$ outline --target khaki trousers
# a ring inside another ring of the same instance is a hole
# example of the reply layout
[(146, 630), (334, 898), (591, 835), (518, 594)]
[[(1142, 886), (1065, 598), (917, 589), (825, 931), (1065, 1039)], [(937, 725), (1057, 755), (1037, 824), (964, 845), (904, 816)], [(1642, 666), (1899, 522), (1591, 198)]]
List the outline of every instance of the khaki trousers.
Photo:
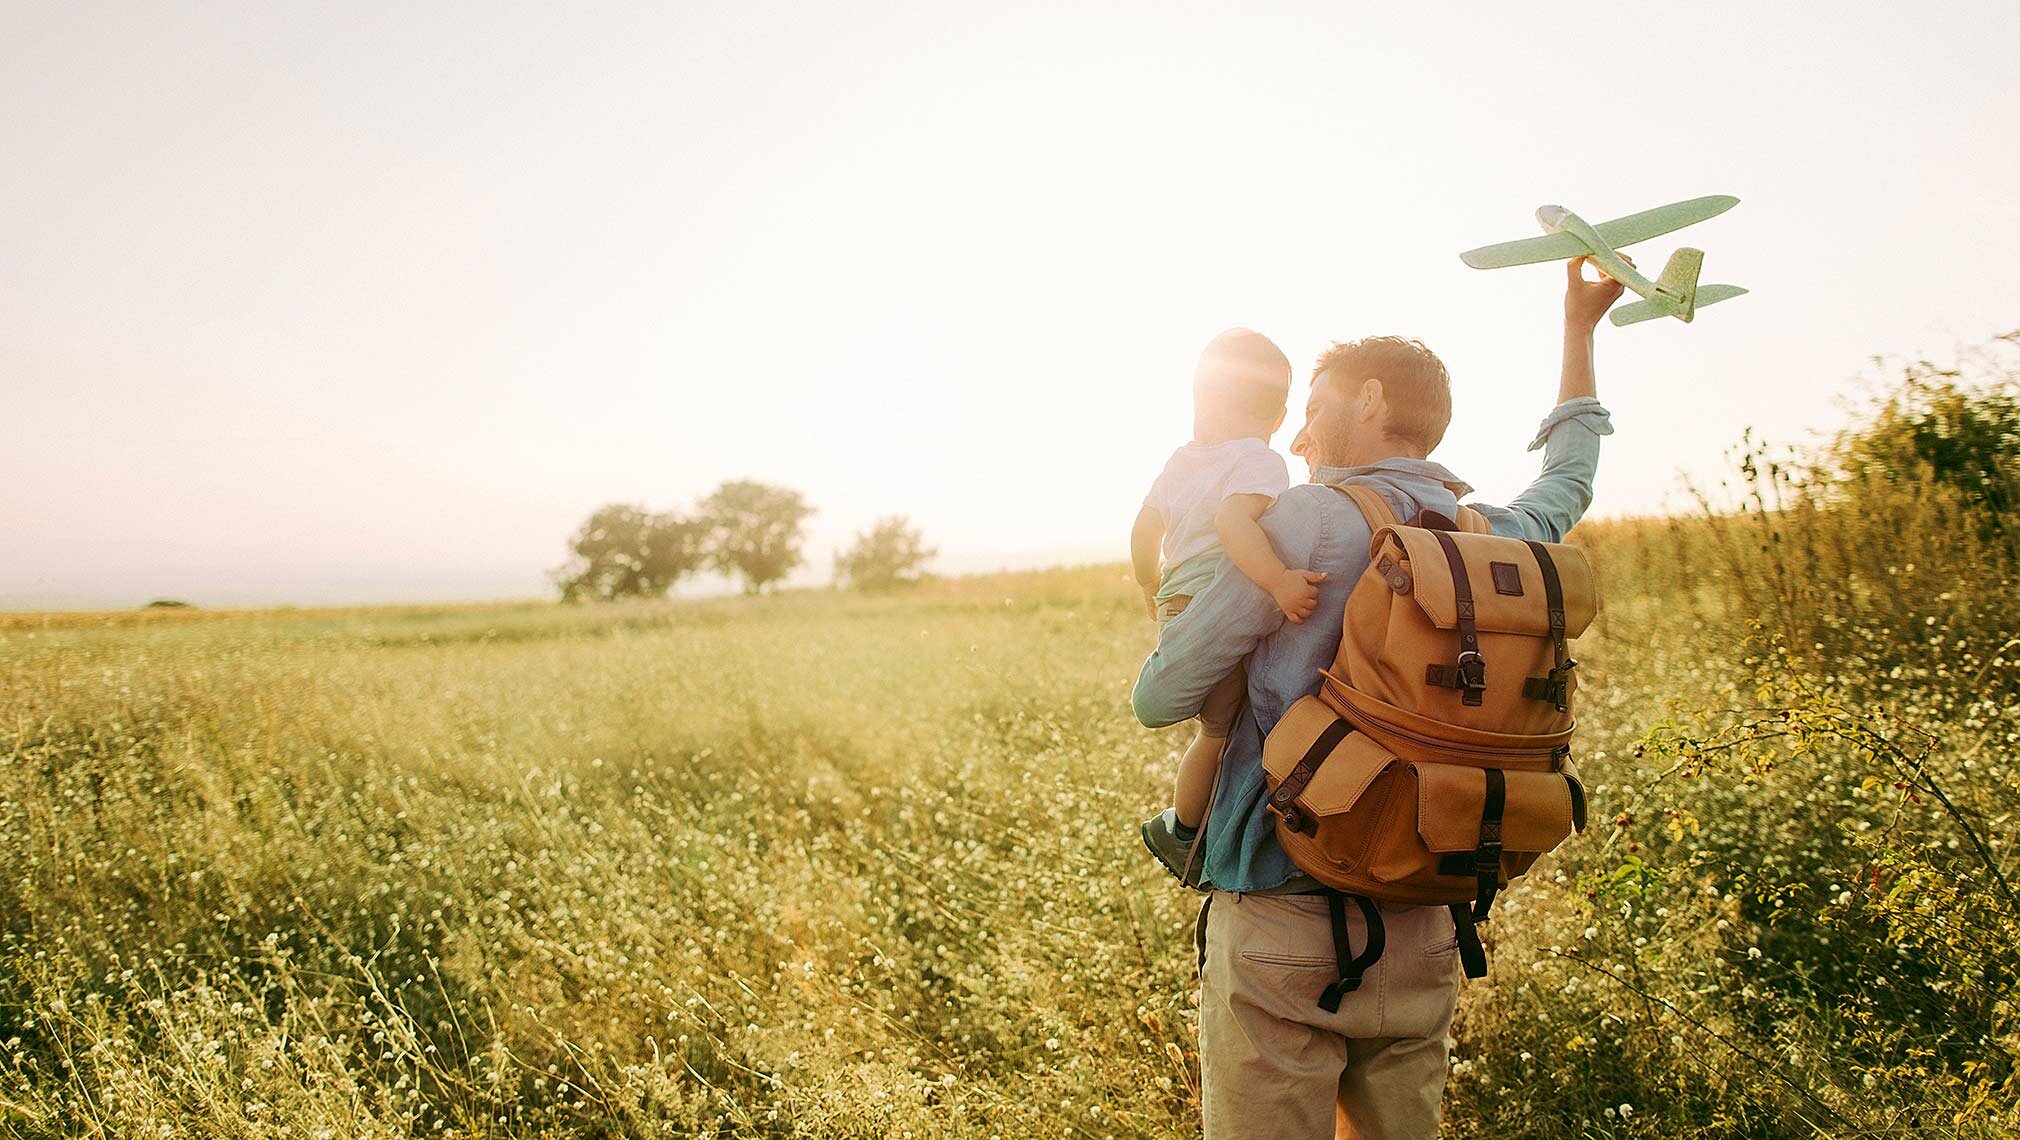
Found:
[[(1208, 914), (1200, 1016), (1203, 1115), (1205, 1140), (1322, 1140), (1357, 1136), (1365, 1140), (1401, 1140), (1436, 1136), (1448, 1063), (1447, 1036), (1461, 978), (1452, 916), (1442, 907), (1382, 907), (1387, 948), (1334, 1014), (1316, 1004), (1320, 993), (1338, 974), (1326, 901), (1322, 896), (1215, 893)], [(1346, 912), (1354, 953), (1366, 946), (1366, 927), (1357, 907), (1350, 905)]]

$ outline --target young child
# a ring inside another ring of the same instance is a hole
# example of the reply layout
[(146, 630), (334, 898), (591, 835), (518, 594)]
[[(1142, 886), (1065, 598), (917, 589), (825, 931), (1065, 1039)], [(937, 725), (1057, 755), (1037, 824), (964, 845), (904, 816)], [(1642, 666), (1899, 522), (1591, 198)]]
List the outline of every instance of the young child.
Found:
[[(1218, 334), (1200, 355), (1194, 378), (1194, 439), (1174, 452), (1146, 496), (1131, 535), (1132, 563), (1152, 618), (1163, 623), (1184, 610), (1191, 597), (1213, 580), (1222, 556), (1274, 597), (1290, 622), (1301, 622), (1316, 608), (1318, 574), (1284, 567), (1258, 522), (1262, 513), (1289, 485), (1286, 463), (1267, 443), (1284, 419), (1291, 378), (1289, 361), (1273, 342), (1253, 330), (1238, 328)], [(1191, 886), (1191, 851), (1217, 779), (1220, 756), (1246, 695), (1246, 672), (1239, 668), (1210, 691), (1200, 712), (1198, 733), (1180, 761), (1173, 806), (1142, 824), (1144, 843), (1167, 869)]]

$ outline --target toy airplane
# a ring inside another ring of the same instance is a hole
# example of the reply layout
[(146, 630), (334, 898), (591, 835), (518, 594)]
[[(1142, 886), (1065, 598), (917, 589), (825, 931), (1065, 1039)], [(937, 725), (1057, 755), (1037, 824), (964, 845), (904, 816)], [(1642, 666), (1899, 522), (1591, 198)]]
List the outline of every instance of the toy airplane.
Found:
[(1561, 206), (1543, 205), (1535, 213), (1547, 236), (1485, 246), (1460, 254), (1465, 264), (1476, 269), (1489, 269), (1586, 256), (1607, 275), (1645, 299), (1616, 308), (1609, 316), (1617, 327), (1668, 315), (1690, 323), (1697, 308), (1745, 294), (1745, 288), (1726, 284), (1697, 285), (1704, 252), (1690, 247), (1676, 249), (1654, 282), (1645, 278), (1614, 251), (1711, 218), (1739, 203), (1736, 197), (1719, 195), (1696, 198), (1593, 225)]

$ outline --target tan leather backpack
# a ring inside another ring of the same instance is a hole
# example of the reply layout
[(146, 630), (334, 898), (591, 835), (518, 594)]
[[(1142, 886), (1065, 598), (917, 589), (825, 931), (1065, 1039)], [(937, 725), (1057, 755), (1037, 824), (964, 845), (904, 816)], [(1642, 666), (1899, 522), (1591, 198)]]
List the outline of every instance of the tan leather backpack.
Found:
[[(1280, 843), (1297, 867), (1332, 889), (1335, 938), (1342, 976), (1320, 1001), (1331, 1010), (1381, 952), (1380, 918), (1372, 902), (1449, 905), (1468, 976), (1483, 976), (1486, 962), (1472, 923), (1486, 918), (1495, 893), (1585, 823), (1584, 793), (1569, 754), (1576, 669), (1567, 643), (1585, 630), (1599, 608), (1590, 566), (1578, 548), (1493, 535), (1480, 514), (1462, 506), (1455, 521), (1428, 512), (1402, 525), (1379, 494), (1365, 485), (1335, 485), (1357, 504), (1373, 530), (1370, 565), (1347, 600), (1340, 649), (1317, 694), (1294, 703), (1265, 739), (1263, 762)], [(1369, 944), (1358, 958), (1347, 949), (1343, 901), (1354, 897), (1369, 922)]]

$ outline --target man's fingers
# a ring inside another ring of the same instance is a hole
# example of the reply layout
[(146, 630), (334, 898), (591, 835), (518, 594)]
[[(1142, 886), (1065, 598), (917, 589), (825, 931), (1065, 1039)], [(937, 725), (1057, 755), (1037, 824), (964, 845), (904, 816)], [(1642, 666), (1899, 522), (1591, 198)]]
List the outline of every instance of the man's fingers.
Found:
[(1583, 270), (1589, 259), (1583, 255), (1569, 260), (1567, 264), (1567, 273), (1569, 281), (1573, 284), (1582, 284), (1586, 281), (1583, 276)]

